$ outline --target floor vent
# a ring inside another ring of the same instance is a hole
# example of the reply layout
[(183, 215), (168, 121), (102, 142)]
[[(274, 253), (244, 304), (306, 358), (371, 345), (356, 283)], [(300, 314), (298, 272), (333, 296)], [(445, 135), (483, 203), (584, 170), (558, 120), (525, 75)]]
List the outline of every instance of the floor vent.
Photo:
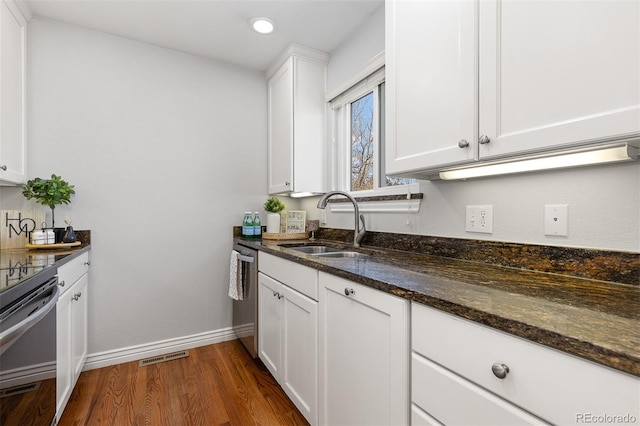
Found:
[(139, 361), (139, 367), (158, 363), (172, 360), (182, 358), (189, 357), (189, 353), (186, 349), (185, 351), (181, 351), (149, 358), (145, 359)]
[(0, 391), (0, 398), (8, 397), (36, 390), (40, 388), (41, 382), (35, 382), (29, 384), (16, 386), (11, 388), (3, 389), (5, 390)]

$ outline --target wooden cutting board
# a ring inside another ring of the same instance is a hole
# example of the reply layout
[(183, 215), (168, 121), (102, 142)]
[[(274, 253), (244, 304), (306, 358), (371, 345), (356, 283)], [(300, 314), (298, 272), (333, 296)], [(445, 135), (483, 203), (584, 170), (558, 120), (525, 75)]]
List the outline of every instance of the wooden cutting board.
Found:
[(23, 248), (31, 241), (29, 239), (32, 231), (42, 228), (42, 224), (45, 220), (45, 212), (32, 210), (0, 210), (0, 249)]

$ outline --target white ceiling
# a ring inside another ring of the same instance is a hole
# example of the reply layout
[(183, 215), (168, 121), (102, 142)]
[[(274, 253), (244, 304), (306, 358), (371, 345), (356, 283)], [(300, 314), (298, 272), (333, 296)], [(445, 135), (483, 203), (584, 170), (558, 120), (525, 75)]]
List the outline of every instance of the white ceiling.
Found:
[[(266, 70), (281, 52), (292, 42), (330, 53), (373, 12), (384, 5), (384, 0), (24, 0), (34, 17), (42, 16), (144, 42), (262, 71)], [(247, 21), (255, 17), (268, 17), (276, 23), (276, 31), (270, 35), (260, 35), (251, 30)]]

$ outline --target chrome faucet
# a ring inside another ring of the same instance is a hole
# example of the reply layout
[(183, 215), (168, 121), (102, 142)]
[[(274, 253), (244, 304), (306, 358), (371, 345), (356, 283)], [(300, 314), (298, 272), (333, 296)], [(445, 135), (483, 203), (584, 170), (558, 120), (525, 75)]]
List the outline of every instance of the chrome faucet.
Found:
[[(317, 208), (321, 209), (325, 209), (327, 204), (328, 199), (335, 195), (341, 195), (349, 199), (353, 203), (354, 207), (354, 215), (355, 219), (354, 232), (354, 239), (353, 243), (354, 247), (359, 247), (361, 242), (365, 235), (366, 231), (364, 216), (359, 213), (359, 207), (357, 202), (355, 198), (349, 194), (345, 192), (339, 191), (331, 191), (322, 196), (322, 197), (317, 204)], [(362, 227), (360, 230), (359, 221), (362, 221)]]

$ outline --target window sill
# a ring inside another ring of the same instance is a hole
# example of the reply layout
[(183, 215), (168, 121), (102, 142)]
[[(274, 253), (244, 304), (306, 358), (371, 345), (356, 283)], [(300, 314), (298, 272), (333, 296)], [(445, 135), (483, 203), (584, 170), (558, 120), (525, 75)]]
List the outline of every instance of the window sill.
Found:
[[(381, 188), (377, 190), (352, 192), (351, 195), (355, 197), (358, 202), (360, 212), (367, 213), (418, 213), (424, 194), (420, 192), (419, 183), (414, 183), (406, 186)], [(332, 213), (353, 213), (354, 209), (353, 204), (345, 198), (333, 198), (327, 201)]]

